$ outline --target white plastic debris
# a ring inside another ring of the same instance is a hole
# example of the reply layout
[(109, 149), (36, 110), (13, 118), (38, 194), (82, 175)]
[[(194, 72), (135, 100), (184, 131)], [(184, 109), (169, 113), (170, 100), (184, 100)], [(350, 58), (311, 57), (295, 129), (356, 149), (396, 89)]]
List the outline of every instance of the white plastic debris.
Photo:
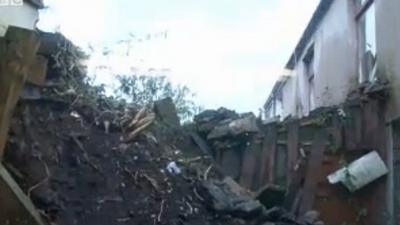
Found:
[(388, 170), (384, 162), (376, 151), (373, 151), (368, 154), (358, 159), (347, 166), (329, 175), (327, 178), (331, 184), (335, 184), (341, 182), (352, 192), (360, 189), (375, 180), (387, 174)]
[(70, 113), (70, 117), (71, 116), (78, 119), (82, 117), (81, 116), (78, 112), (75, 111), (73, 111)]
[(167, 168), (166, 168), (169, 173), (179, 175), (177, 174), (181, 174), (181, 170), (177, 165), (175, 161), (170, 162), (167, 166)]
[(345, 117), (347, 116), (345, 111), (341, 108), (340, 107), (337, 111), (339, 116), (343, 118), (347, 118)]

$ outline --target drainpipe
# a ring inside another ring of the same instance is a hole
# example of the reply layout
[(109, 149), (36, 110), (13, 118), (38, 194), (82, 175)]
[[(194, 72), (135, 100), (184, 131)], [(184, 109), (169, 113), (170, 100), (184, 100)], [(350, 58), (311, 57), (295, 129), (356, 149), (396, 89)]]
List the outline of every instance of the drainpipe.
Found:
[(387, 220), (386, 224), (389, 225), (394, 225), (394, 203), (395, 199), (394, 194), (394, 179), (393, 150), (394, 146), (393, 145), (393, 130), (392, 123), (386, 127), (386, 132), (387, 160), (387, 166), (389, 170), (387, 182), (386, 187), (387, 210)]

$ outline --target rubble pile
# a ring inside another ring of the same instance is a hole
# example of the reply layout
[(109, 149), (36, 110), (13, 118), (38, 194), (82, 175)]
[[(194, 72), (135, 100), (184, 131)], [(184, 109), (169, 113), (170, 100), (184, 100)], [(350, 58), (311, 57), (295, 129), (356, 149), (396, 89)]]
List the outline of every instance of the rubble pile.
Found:
[(194, 117), (194, 121), (196, 125), (197, 131), (200, 135), (204, 137), (211, 145), (215, 151), (225, 150), (230, 149), (236, 149), (240, 148), (244, 144), (246, 144), (246, 141), (250, 135), (259, 132), (257, 120), (253, 113), (237, 114), (236, 112), (223, 108), (216, 110), (207, 110)]
[(205, 194), (207, 200), (208, 198), (207, 205), (215, 211), (224, 215), (230, 215), (247, 220), (256, 225), (273, 225), (277, 224), (284, 225), (323, 225), (324, 223), (318, 219), (319, 217), (319, 213), (314, 211), (310, 211), (300, 218), (296, 218), (294, 215), (279, 207), (275, 207), (267, 209), (257, 200), (253, 198), (251, 193), (245, 190), (230, 177), (226, 177), (225, 179), (221, 180), (202, 181), (203, 188), (202, 190)]
[(132, 107), (104, 95), (102, 88), (90, 85), (82, 61), (86, 56), (60, 34), (41, 33), (43, 39), (40, 54), (48, 58), (48, 72), (46, 82), (41, 87), (29, 84), (25, 88), (12, 120), (4, 163), (22, 189), (32, 200), (46, 222), (53, 225), (67, 225), (160, 224), (182, 225), (186, 224), (199, 225), (215, 224), (234, 225), (251, 224), (258, 225), (284, 224), (319, 225), (318, 215), (312, 214), (298, 220), (281, 208), (267, 209), (248, 192), (242, 188), (222, 170), (215, 163), (222, 152), (242, 153), (253, 136), (259, 132), (258, 122), (253, 113), (239, 114), (223, 108), (216, 110), (208, 110), (195, 117), (195, 129), (181, 126), (173, 102), (170, 98), (155, 102), (152, 106)]
[(221, 108), (217, 110), (207, 110), (194, 117), (194, 121), (197, 132), (204, 142), (209, 146), (211, 153), (216, 160), (217, 163), (221, 165), (221, 169), (223, 173), (232, 177), (237, 180), (241, 172), (239, 171), (241, 159), (247, 147), (249, 147), (255, 136), (260, 133), (259, 122), (253, 113), (249, 113), (239, 114), (225, 108)]

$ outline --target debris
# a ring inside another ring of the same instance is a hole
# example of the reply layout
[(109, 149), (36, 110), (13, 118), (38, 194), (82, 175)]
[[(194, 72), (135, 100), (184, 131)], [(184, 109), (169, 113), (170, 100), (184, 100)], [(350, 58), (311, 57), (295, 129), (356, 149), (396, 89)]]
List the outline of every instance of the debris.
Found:
[(144, 107), (140, 109), (135, 116), (131, 122), (129, 123), (128, 128), (128, 129), (132, 129), (136, 127), (138, 126), (136, 126), (139, 121), (140, 120), (144, 117), (147, 109), (145, 108), (147, 107)]
[(205, 198), (210, 205), (216, 212), (224, 214), (228, 214), (236, 217), (245, 218), (257, 217), (261, 214), (263, 207), (260, 202), (253, 199), (250, 194), (245, 191), (231, 178), (226, 178), (222, 181), (215, 180), (209, 181), (203, 181), (203, 187), (208, 197)]
[(343, 108), (339, 108), (337, 111), (339, 116), (342, 118), (346, 118), (347, 115)]
[(247, 133), (255, 133), (259, 131), (259, 129), (257, 125), (256, 118), (251, 112), (250, 114), (246, 115), (242, 118), (237, 119), (229, 122), (225, 122), (215, 127), (207, 137), (209, 139), (216, 139), (221, 138), (227, 136), (236, 136), (240, 134)]
[(236, 112), (229, 110), (225, 108), (220, 108), (217, 110), (206, 110), (199, 114), (194, 117), (194, 121), (200, 134), (207, 134), (211, 132), (221, 121), (230, 120), (234, 120), (238, 118), (239, 118), (239, 116)]
[(158, 117), (164, 122), (170, 125), (175, 127), (179, 127), (180, 125), (180, 121), (178, 116), (177, 113), (176, 107), (172, 99), (172, 98), (169, 97), (164, 99), (154, 102), (154, 110)]
[(203, 154), (210, 155), (212, 155), (212, 151), (210, 147), (205, 140), (198, 135), (197, 132), (191, 132), (190, 134), (195, 143), (198, 145), (201, 150)]
[(167, 171), (171, 174), (177, 175), (181, 174), (182, 171), (181, 170), (177, 165), (176, 162), (172, 161), (173, 162), (168, 163), (167, 168), (166, 166)]
[(83, 155), (83, 156), (86, 161), (91, 167), (97, 171), (100, 171), (99, 166), (98, 166), (91, 161), (88, 155), (88, 154), (80, 140), (79, 140), (77, 135), (76, 134), (72, 134), (71, 136), (73, 141), (74, 141), (81, 151), (82, 151)]
[(161, 218), (164, 211), (164, 208), (165, 200), (162, 200), (160, 208), (160, 211), (157, 218), (157, 222), (161, 222)]
[[(48, 175), (29, 154), (33, 151), (41, 153), (51, 175), (32, 188), (32, 195), (36, 206), (49, 224), (105, 225), (112, 224), (150, 224), (154, 223), (165, 224), (228, 224), (232, 225), (245, 224), (230, 218), (221, 217), (208, 209), (199, 187), (204, 175), (208, 179), (218, 179), (220, 174), (217, 165), (210, 166), (213, 162), (212, 158), (191, 149), (198, 149), (197, 145), (193, 143), (188, 131), (183, 127), (170, 126), (180, 121), (171, 112), (171, 105), (156, 104), (152, 110), (138, 106), (113, 106), (107, 97), (98, 93), (98, 88), (88, 85), (85, 69), (80, 63), (85, 56), (60, 34), (53, 38), (46, 33), (46, 38), (54, 40), (52, 45), (43, 53), (49, 60), (49, 73), (44, 87), (35, 88), (40, 99), (21, 102), (13, 117), (12, 130), (19, 132), (11, 132), (4, 161), (14, 167), (23, 175), (35, 172), (35, 176), (18, 176), (19, 185), (27, 190), (30, 186)], [(170, 172), (181, 176), (167, 176), (164, 171), (166, 166), (173, 162)], [(30, 111), (30, 117), (23, 113), (28, 107)], [(41, 196), (45, 196), (43, 201), (36, 196), (36, 192)], [(230, 112), (222, 112), (228, 118)], [(99, 132), (99, 126), (102, 130), (104, 125), (104, 132)], [(155, 124), (149, 132), (151, 124)], [(43, 185), (47, 181), (50, 185)], [(236, 115), (233, 120), (240, 117)]]
[(351, 192), (353, 192), (360, 189), (375, 180), (387, 174), (388, 173), (388, 169), (383, 161), (379, 155), (376, 151), (372, 151), (366, 155), (349, 164), (349, 165), (331, 174), (327, 178), (331, 184), (335, 184), (339, 182), (343, 183)]
[(313, 210), (311, 211), (306, 212), (300, 220), (305, 222), (307, 224), (313, 224), (319, 221), (318, 220), (318, 219), (320, 215), (320, 213), (316, 211)]
[(153, 187), (156, 191), (160, 191), (160, 188), (156, 180), (152, 178), (148, 175), (146, 174), (142, 174), (143, 177), (148, 181), (149, 181), (149, 182)]
[(213, 167), (212, 163), (207, 169), (205, 172), (203, 178), (204, 176), (204, 180), (208, 180), (208, 175)]
[(31, 195), (32, 191), (33, 191), (39, 187), (47, 183), (50, 177), (50, 172), (47, 163), (43, 160), (41, 155), (39, 155), (38, 158), (39, 160), (43, 165), (45, 169), (46, 175), (46, 177), (44, 178), (39, 182), (28, 189), (28, 191), (27, 195), (30, 199)]
[(134, 124), (133, 127), (129, 127), (135, 129), (133, 131), (129, 133), (128, 137), (126, 138), (124, 142), (130, 142), (134, 140), (137, 136), (139, 134), (154, 122), (155, 118), (155, 114), (154, 113), (150, 113), (150, 114), (141, 119)]
[(81, 118), (81, 116), (78, 112), (74, 111), (73, 111), (69, 114), (73, 117), (79, 119)]

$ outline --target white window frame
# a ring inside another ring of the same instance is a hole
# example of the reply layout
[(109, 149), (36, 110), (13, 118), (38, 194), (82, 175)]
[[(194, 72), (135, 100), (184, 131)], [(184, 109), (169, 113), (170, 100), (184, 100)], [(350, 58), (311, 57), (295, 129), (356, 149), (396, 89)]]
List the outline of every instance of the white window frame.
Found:
[(357, 2), (357, 10), (356, 14), (355, 19), (357, 23), (358, 35), (359, 36), (358, 41), (359, 41), (358, 48), (358, 55), (359, 78), (359, 82), (362, 83), (367, 82), (371, 82), (373, 77), (370, 76), (370, 73), (373, 73), (374, 69), (372, 69), (376, 66), (376, 62), (373, 66), (373, 68), (367, 68), (366, 59), (365, 57), (367, 41), (366, 32), (366, 28), (365, 21), (362, 21), (365, 15), (375, 2), (375, 0), (366, 0), (362, 5), (360, 0), (356, 0)]

